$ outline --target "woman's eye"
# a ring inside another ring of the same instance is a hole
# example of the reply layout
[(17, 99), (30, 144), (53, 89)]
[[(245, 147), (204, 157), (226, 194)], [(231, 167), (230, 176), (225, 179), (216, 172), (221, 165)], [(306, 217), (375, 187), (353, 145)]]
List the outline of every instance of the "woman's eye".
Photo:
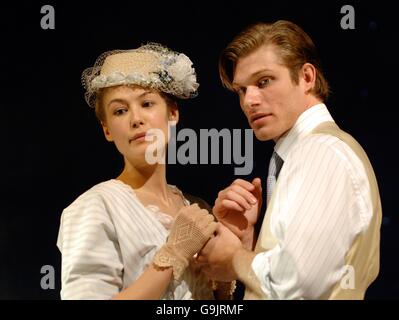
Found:
[(154, 102), (152, 101), (144, 101), (143, 103), (143, 107), (150, 107), (154, 105)]
[(121, 109), (117, 109), (114, 111), (114, 115), (118, 115), (117, 116), (124, 114), (127, 110), (123, 108), (119, 108)]
[(258, 86), (261, 88), (265, 87), (266, 86), (270, 83), (270, 79), (266, 78), (268, 79), (263, 79), (258, 82)]

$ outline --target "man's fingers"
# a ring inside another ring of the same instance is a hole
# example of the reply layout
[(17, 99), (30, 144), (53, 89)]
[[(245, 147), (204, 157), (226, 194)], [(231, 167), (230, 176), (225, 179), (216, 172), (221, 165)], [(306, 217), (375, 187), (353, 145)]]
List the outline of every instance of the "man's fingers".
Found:
[(248, 210), (251, 208), (251, 204), (246, 200), (246, 198), (233, 190), (229, 190), (226, 194), (225, 196), (225, 200), (235, 201), (236, 203), (240, 205), (243, 209)]
[(237, 211), (240, 212), (244, 213), (245, 212), (245, 208), (241, 206), (236, 202), (231, 200), (225, 199), (221, 201), (221, 205), (222, 205), (224, 209)]
[(253, 189), (255, 190), (251, 192), (239, 185), (233, 185), (230, 190), (240, 195), (246, 200), (249, 205), (253, 205), (256, 204), (257, 200), (254, 196), (253, 193), (256, 189)]
[(247, 190), (241, 186), (239, 185), (233, 185), (227, 189), (223, 192), (219, 194), (219, 199), (224, 200), (224, 199), (231, 200), (236, 202), (243, 208), (247, 210), (248, 210), (252, 207), (251, 206), (257, 203), (257, 200), (252, 193)]
[(248, 181), (241, 179), (237, 179), (231, 184), (234, 185), (238, 185), (244, 188), (249, 191), (253, 191), (254, 187), (252, 183)]
[[(240, 212), (251, 209), (252, 205), (256, 204), (258, 200), (254, 195), (255, 186), (251, 183), (247, 181), (240, 179), (236, 179), (229, 187), (219, 192), (216, 201), (215, 200), (214, 213), (220, 218), (221, 213), (225, 212), (224, 208), (225, 209), (232, 209)], [(231, 201), (237, 202), (238, 206), (234, 205), (230, 205)], [(229, 199), (230, 201), (224, 201)]]
[(255, 178), (252, 183), (254, 187), (254, 191), (253, 192), (255, 196), (259, 199), (263, 198), (262, 197), (262, 188), (261, 179), (259, 178)]
[(252, 184), (256, 187), (260, 187), (261, 189), (261, 179), (257, 177), (253, 179)]

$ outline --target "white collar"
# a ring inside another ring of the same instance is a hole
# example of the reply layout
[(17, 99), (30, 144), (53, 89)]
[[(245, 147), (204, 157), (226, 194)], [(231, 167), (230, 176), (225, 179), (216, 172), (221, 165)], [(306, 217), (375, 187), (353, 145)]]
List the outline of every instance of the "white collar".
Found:
[(330, 121), (334, 121), (325, 104), (321, 103), (316, 105), (315, 105), (303, 112), (298, 118), (296, 122), (292, 128), (279, 138), (274, 148), (278, 155), (285, 161), (287, 157), (289, 151), (294, 144), (299, 140), (310, 133), (313, 129), (323, 122)]

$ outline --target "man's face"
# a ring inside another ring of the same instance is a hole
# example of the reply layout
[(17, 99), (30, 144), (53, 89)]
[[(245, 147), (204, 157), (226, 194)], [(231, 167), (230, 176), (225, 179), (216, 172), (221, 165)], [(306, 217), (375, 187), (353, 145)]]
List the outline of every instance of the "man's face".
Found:
[(233, 84), (234, 90), (238, 93), (241, 107), (247, 118), (251, 127), (254, 131), (255, 135), (259, 140), (264, 141), (273, 139), (276, 141), (287, 131), (292, 128), (300, 114), (306, 109), (306, 92), (300, 74), (299, 79), (299, 84), (295, 84), (291, 79), (289, 69), (282, 64), (277, 54), (279, 51), (272, 46), (263, 46), (249, 54), (239, 59), (237, 63), (234, 75)]

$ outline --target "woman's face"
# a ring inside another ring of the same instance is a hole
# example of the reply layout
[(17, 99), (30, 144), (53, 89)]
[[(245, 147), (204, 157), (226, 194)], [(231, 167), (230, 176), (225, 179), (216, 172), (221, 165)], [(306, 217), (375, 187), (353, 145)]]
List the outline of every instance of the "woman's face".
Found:
[[(142, 162), (145, 157), (145, 153), (149, 145), (155, 142), (145, 140), (145, 135), (149, 135), (156, 129), (161, 130), (165, 138), (164, 141), (157, 141), (164, 147), (166, 146), (168, 137), (168, 121), (178, 121), (178, 109), (174, 106), (168, 106), (165, 100), (157, 91), (139, 86), (118, 86), (105, 89), (102, 98), (102, 106), (104, 109), (105, 120), (102, 124), (105, 136), (108, 141), (113, 141), (121, 154), (128, 160), (133, 163), (136, 161)], [(155, 137), (150, 138), (155, 139)]]

